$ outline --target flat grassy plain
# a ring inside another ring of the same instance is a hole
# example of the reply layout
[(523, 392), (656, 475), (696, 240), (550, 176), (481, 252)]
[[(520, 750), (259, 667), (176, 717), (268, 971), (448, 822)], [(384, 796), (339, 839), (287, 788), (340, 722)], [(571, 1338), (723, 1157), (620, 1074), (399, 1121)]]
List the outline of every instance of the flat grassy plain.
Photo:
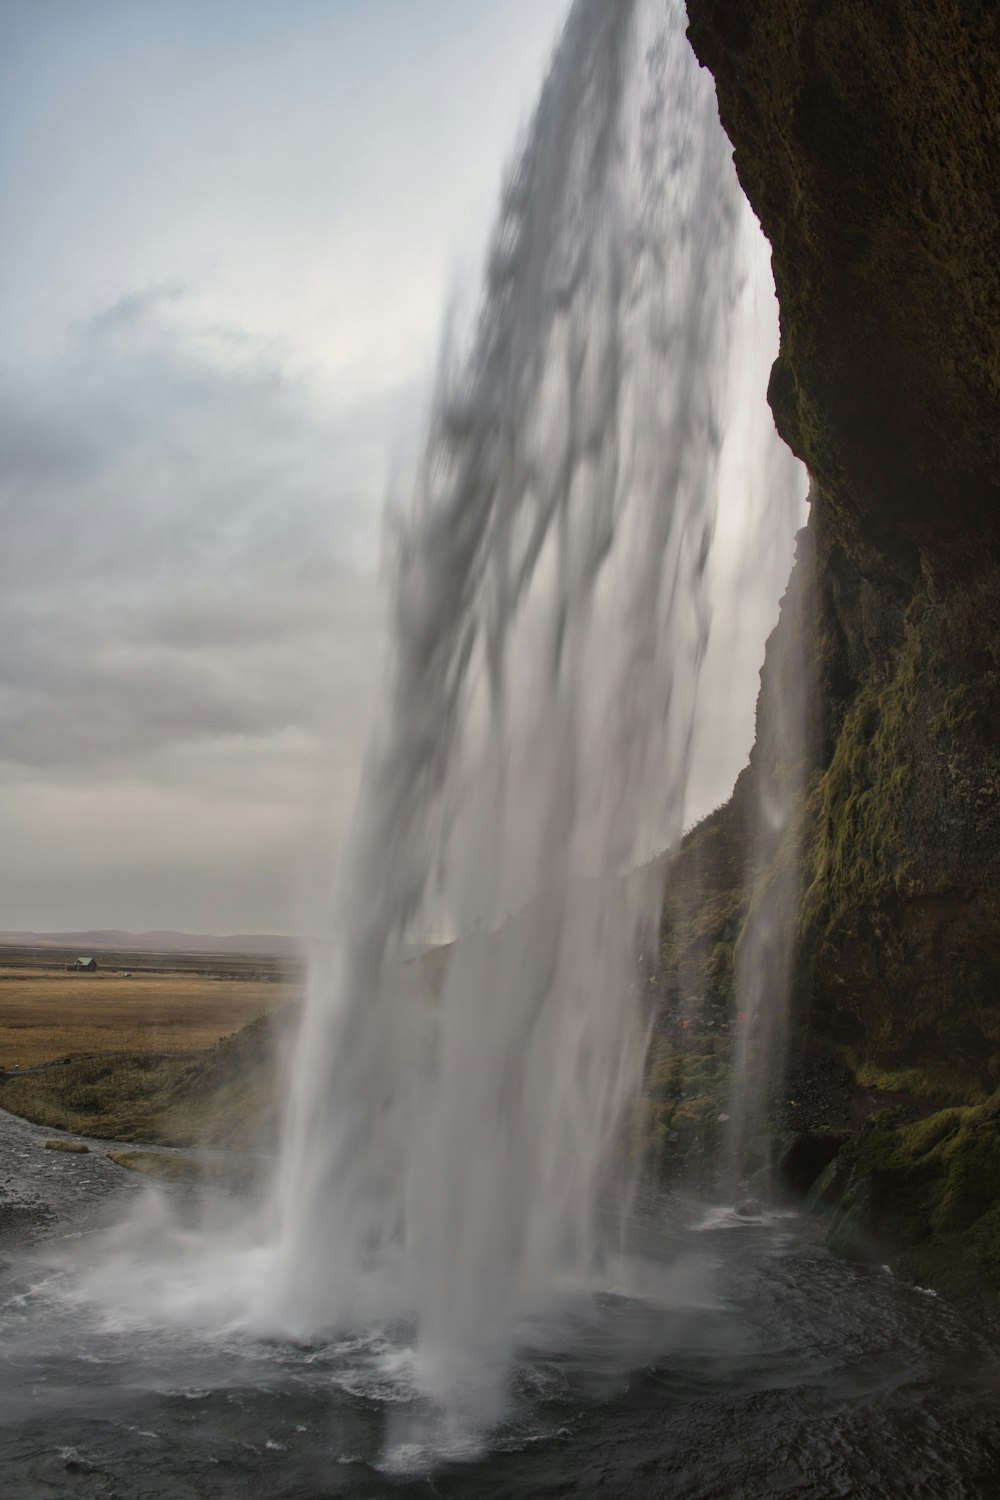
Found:
[[(305, 978), (304, 963), (290, 955), (124, 952), (96, 951), (98, 973), (72, 972), (75, 953), (0, 944), (0, 1108), (48, 1128), (112, 1142), (189, 1147), (207, 1146), (260, 1155), (276, 1149), (287, 1090), (287, 1064), (292, 1055)], [(443, 945), (413, 957), (399, 973), (417, 1005), (440, 994), (450, 949)], [(152, 1170), (142, 1152), (133, 1153), (126, 1165)]]
[(302, 969), (290, 960), (249, 955), (95, 953), (100, 967), (95, 974), (72, 971), (75, 954), (12, 947), (0, 950), (0, 1107), (47, 1127), (106, 1139), (179, 1145), (215, 1144), (250, 1149), (273, 1142), (279, 1116), (278, 1051), (293, 1024), (302, 992)]
[(97, 973), (74, 972), (66, 967), (75, 956), (49, 951), (0, 949), (0, 1069), (12, 1070), (35, 1067), (64, 1060), (120, 1054), (181, 1053), (203, 1050), (257, 1018), (299, 1000), (302, 980), (291, 965), (247, 955), (97, 954)]

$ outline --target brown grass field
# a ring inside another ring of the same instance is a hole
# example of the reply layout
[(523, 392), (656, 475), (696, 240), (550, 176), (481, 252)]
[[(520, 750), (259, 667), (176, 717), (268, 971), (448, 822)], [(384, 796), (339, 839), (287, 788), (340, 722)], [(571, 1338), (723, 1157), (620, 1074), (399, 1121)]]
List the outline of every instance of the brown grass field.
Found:
[(161, 955), (154, 970), (147, 955), (135, 955), (133, 977), (125, 978), (122, 971), (133, 967), (128, 955), (97, 956), (100, 967), (95, 974), (66, 971), (67, 955), (50, 953), (14, 954), (9, 951), (0, 957), (0, 1070), (33, 1067), (71, 1057), (91, 1057), (112, 1054), (184, 1053), (204, 1049), (255, 1019), (300, 998), (301, 983), (297, 975), (266, 959), (222, 955), (199, 956), (196, 968), (190, 955)]
[[(94, 974), (72, 971), (75, 953), (13, 944), (0, 947), (0, 1108), (48, 1128), (109, 1141), (189, 1147), (208, 1145), (259, 1154), (275, 1150), (283, 1111), (285, 1068), (292, 1046), (304, 985), (302, 960), (286, 955), (94, 951), (100, 968)], [(439, 992), (448, 950), (440, 947), (406, 971), (421, 993)], [(132, 1153), (124, 1164), (160, 1174), (176, 1170), (155, 1157), (151, 1167), (143, 1153)]]

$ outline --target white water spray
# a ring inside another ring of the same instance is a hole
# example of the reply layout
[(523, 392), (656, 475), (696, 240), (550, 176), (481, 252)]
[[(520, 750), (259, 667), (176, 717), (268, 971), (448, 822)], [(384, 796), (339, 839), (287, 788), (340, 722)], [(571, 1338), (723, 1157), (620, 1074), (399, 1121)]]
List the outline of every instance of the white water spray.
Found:
[[(705, 575), (717, 515), (720, 454), (733, 382), (732, 318), (741, 274), (738, 193), (710, 82), (687, 49), (681, 0), (576, 0), (522, 156), (503, 195), (472, 352), (443, 373), (414, 506), (400, 545), (395, 596), (393, 674), (341, 880), (329, 958), (314, 966), (295, 1062), (279, 1182), (280, 1248), (266, 1316), (303, 1335), (396, 1315), (415, 1320), (418, 1386), (454, 1429), (479, 1429), (500, 1417), (519, 1317), (560, 1285), (591, 1270), (601, 1242), (596, 1217), (625, 1108), (639, 1090), (646, 1025), (632, 988), (639, 934), (656, 927), (662, 893), (655, 881), (620, 878), (637, 860), (674, 842), (683, 827), (697, 689), (710, 620)], [(443, 911), (460, 934), (435, 996), (399, 963), (405, 938)]]

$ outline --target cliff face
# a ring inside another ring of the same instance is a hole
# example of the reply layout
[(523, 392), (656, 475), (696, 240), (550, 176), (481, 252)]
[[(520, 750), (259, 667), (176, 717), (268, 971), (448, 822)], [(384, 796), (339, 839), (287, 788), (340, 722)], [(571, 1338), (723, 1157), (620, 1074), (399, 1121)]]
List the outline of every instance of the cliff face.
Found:
[(808, 467), (845, 531), (901, 564), (953, 551), (974, 559), (980, 528), (996, 533), (1000, 438), (995, 412), (1000, 386), (1000, 320), (997, 316), (998, 19), (993, 0), (769, 0), (737, 6), (726, 0), (689, 0), (689, 35), (696, 53), (715, 75), (722, 121), (734, 144), (737, 170), (771, 244), (782, 317), (782, 350), (773, 375), (771, 397), (780, 430)]
[[(794, 1001), (799, 1054), (840, 1058), (861, 1085), (937, 1105), (983, 1106), (1000, 1085), (1000, 173), (1000, 20), (994, 0), (762, 0), (688, 0), (691, 42), (712, 73), (740, 179), (771, 243), (781, 314), (781, 348), (768, 391), (778, 428), (812, 476), (810, 568), (814, 615), (808, 627), (818, 687), (813, 771), (803, 806), (805, 848)], [(784, 651), (772, 646), (763, 675), (753, 776), (780, 765), (769, 703)]]

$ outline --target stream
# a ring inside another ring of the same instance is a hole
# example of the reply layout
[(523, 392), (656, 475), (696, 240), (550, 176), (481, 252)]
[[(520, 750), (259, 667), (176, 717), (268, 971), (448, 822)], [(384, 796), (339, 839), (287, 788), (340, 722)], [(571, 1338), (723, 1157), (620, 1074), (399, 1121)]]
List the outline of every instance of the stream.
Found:
[[(107, 1142), (78, 1157), (43, 1149), (50, 1133), (0, 1113), (0, 1450), (5, 1496), (34, 1497), (267, 1497), (308, 1500), (354, 1497), (666, 1496), (716, 1500), (756, 1497), (987, 1497), (1000, 1491), (1000, 1363), (988, 1335), (932, 1294), (901, 1284), (884, 1271), (840, 1264), (822, 1249), (820, 1225), (790, 1214), (741, 1221), (724, 1208), (660, 1199), (639, 1206), (622, 1229), (622, 1254), (608, 1257), (593, 1285), (571, 1287), (520, 1327), (507, 1419), (487, 1438), (427, 1441), (428, 1426), (412, 1374), (411, 1328), (389, 1322), (301, 1344), (257, 1334), (227, 1315), (224, 1286), (248, 1272), (250, 1249), (220, 1265), (206, 1249), (205, 1208), (188, 1187), (157, 1186), (106, 1161)], [(226, 1255), (223, 1216), (214, 1204), (217, 1257)], [(205, 1286), (213, 1287), (215, 1318), (206, 1312)]]

